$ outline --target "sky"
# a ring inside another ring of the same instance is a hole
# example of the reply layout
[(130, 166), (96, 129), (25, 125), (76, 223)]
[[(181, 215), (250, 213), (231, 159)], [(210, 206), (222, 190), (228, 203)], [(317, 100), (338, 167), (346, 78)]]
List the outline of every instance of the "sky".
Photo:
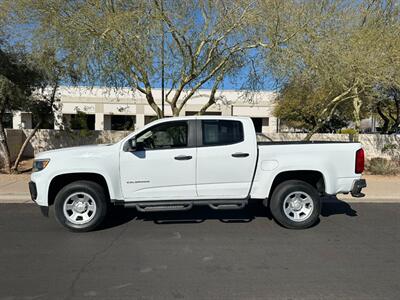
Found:
[[(238, 73), (233, 76), (225, 77), (219, 89), (232, 90), (236, 90), (241, 89), (245, 86), (246, 82), (247, 75), (249, 72), (251, 66), (245, 67), (239, 70)], [(17, 28), (14, 27), (13, 30), (15, 30), (11, 36), (10, 43), (13, 44), (18, 43), (22, 43), (26, 46), (28, 50), (31, 49), (32, 45), (30, 41), (33, 40), (33, 36), (31, 34), (32, 29), (35, 27), (31, 22), (30, 24), (24, 25)], [(262, 90), (277, 91), (277, 85), (275, 80), (271, 75), (266, 75), (263, 79), (263, 85), (259, 87)], [(161, 80), (152, 80), (152, 86), (155, 88), (161, 88)], [(213, 81), (210, 81), (201, 87), (205, 89), (209, 89), (212, 87)], [(101, 81), (89, 84), (92, 86), (102, 86)], [(71, 81), (65, 80), (61, 83), (64, 85), (71, 85)], [(167, 82), (165, 85), (166, 90), (170, 87)], [(90, 85), (83, 83), (85, 82), (81, 82), (77, 85)]]

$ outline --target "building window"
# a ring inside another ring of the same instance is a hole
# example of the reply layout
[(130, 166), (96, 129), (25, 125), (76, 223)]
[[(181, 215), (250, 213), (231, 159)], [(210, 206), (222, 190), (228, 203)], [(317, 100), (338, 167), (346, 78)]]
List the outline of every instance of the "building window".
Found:
[(145, 125), (146, 125), (156, 120), (157, 120), (157, 116), (145, 116)]
[[(213, 112), (209, 111), (211, 112), (206, 111), (203, 115), (213, 115), (217, 116), (221, 115), (221, 112)], [(190, 116), (197, 115), (198, 113), (198, 111), (186, 111), (185, 114), (185, 116)]]
[(6, 113), (3, 115), (3, 119), (1, 120), (4, 128), (13, 128), (13, 117), (12, 113)]
[(253, 122), (255, 129), (256, 133), (261, 133), (262, 131), (262, 124), (263, 126), (262, 118), (251, 118)]
[(264, 127), (270, 126), (269, 125), (269, 119), (268, 117), (266, 118), (251, 118), (253, 122), (255, 129), (256, 133), (262, 133), (263, 126)]
[[(39, 129), (54, 129), (54, 117), (53, 115), (49, 115), (47, 118), (43, 119), (39, 127)], [(34, 115), (32, 115), (32, 128), (35, 128), (39, 121), (39, 119)]]
[(133, 130), (135, 129), (136, 117), (131, 115), (111, 115), (111, 130)]
[[(70, 117), (69, 124), (69, 128), (75, 130), (83, 130), (81, 129), (94, 130), (95, 128), (95, 115), (88, 114), (80, 112), (76, 113), (78, 114), (73, 114), (69, 115)], [(67, 127), (68, 125), (68, 119), (64, 117), (64, 123)]]

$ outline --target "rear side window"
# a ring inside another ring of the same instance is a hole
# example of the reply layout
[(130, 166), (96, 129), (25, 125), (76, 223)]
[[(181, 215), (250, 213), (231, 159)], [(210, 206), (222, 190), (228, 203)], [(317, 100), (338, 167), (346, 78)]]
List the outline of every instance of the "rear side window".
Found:
[(202, 141), (203, 145), (207, 146), (222, 145), (226, 145), (238, 143), (244, 140), (243, 127), (241, 121), (216, 120), (202, 120)]

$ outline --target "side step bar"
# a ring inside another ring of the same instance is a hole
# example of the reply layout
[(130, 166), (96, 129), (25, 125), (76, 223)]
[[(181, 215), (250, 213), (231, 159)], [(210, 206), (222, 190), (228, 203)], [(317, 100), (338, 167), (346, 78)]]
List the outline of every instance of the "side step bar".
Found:
[(243, 200), (245, 201), (234, 201), (215, 203), (209, 203), (209, 207), (215, 210), (229, 210), (240, 209), (244, 208), (247, 204), (247, 200)]
[(226, 210), (241, 209), (245, 207), (248, 203), (247, 198), (242, 200), (205, 200), (183, 201), (162, 201), (140, 202), (129, 202), (125, 203), (124, 201), (112, 201), (117, 205), (122, 205), (125, 207), (136, 207), (137, 210), (141, 212), (147, 212), (170, 211), (181, 211), (190, 210), (193, 206), (198, 205), (208, 205), (211, 209), (218, 210)]
[(168, 204), (141, 204), (137, 204), (136, 207), (138, 211), (145, 212), (170, 211), (182, 211), (189, 210), (193, 207), (193, 203), (186, 203), (174, 204), (170, 203)]

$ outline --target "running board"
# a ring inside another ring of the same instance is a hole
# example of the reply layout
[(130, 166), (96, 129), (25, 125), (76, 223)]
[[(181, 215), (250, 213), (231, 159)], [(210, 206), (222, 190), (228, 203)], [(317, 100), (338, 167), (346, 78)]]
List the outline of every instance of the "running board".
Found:
[(229, 210), (242, 209), (247, 203), (247, 201), (240, 201), (242, 202), (232, 203), (211, 203), (210, 202), (209, 207), (215, 210)]
[(153, 203), (155, 204), (137, 204), (136, 207), (138, 211), (144, 212), (148, 212), (169, 211), (182, 211), (189, 210), (193, 207), (193, 203), (177, 203), (175, 204), (173, 203), (157, 204)]
[(129, 202), (125, 203), (122, 201), (112, 201), (117, 205), (122, 205), (125, 207), (135, 207), (138, 211), (145, 212), (170, 211), (181, 211), (190, 210), (194, 206), (206, 205), (215, 210), (230, 210), (241, 209), (245, 207), (248, 203), (248, 199), (244, 199), (240, 200), (195, 200), (189, 201), (163, 201), (141, 202)]

